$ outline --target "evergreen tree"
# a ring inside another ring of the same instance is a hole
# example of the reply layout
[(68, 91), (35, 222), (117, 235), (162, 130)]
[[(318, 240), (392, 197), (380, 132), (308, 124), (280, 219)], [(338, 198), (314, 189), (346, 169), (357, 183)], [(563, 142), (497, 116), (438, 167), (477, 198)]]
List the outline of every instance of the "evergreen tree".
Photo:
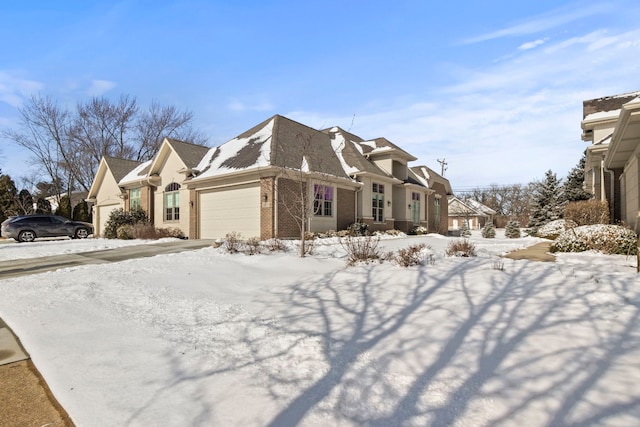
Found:
[(551, 170), (548, 170), (545, 175), (545, 180), (534, 185), (533, 206), (532, 205), (529, 227), (535, 230), (548, 222), (562, 218), (564, 206), (564, 199), (561, 182)]
[(488, 221), (485, 225), (481, 231), (481, 233), (482, 237), (487, 238), (495, 238), (496, 232), (494, 226), (492, 222)]
[(569, 173), (563, 186), (564, 196), (564, 200), (567, 202), (587, 200), (591, 199), (591, 194), (583, 189), (584, 179), (584, 171), (586, 160), (586, 149), (582, 157), (576, 166), (577, 167), (572, 168)]
[(73, 210), (73, 220), (87, 222), (91, 222), (91, 217), (89, 212), (89, 208), (87, 202), (83, 200), (76, 205)]
[(508, 238), (520, 238), (521, 236), (520, 226), (519, 222), (514, 220), (510, 220), (506, 225), (505, 230), (505, 236)]
[(65, 195), (60, 198), (60, 201), (58, 207), (55, 212), (55, 214), (64, 217), (68, 219), (72, 219), (72, 210), (70, 198), (66, 195)]
[(468, 220), (466, 219), (464, 219), (460, 228), (460, 236), (463, 237), (467, 237), (471, 236), (471, 232), (469, 226)]
[(18, 215), (23, 215), (32, 214), (34, 210), (33, 207), (33, 198), (31, 194), (28, 190), (24, 189), (18, 193), (17, 200)]
[(18, 215), (17, 196), (18, 193), (14, 182), (9, 175), (0, 174), (0, 223), (10, 216)]
[(49, 201), (42, 197), (41, 197), (37, 199), (36, 204), (36, 213), (41, 214), (46, 214), (51, 213), (51, 204)]

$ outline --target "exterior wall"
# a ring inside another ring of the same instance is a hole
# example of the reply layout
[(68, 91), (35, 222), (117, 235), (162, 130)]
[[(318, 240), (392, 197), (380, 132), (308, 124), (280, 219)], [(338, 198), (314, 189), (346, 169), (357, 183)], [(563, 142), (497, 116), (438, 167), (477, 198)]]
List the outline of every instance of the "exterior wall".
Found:
[(346, 230), (356, 219), (356, 202), (355, 193), (353, 190), (338, 188), (337, 191), (337, 199), (335, 208), (337, 216), (337, 230)]
[(261, 206), (260, 211), (260, 229), (261, 231), (260, 236), (261, 240), (265, 240), (276, 237), (275, 222), (275, 206), (274, 202), (275, 198), (275, 177), (269, 177), (260, 179)]
[(638, 219), (638, 213), (640, 208), (639, 185), (639, 179), (640, 175), (639, 171), (640, 163), (638, 160), (638, 155), (632, 157), (625, 167), (625, 171), (621, 178), (624, 182), (624, 200), (625, 198), (624, 211), (622, 221), (628, 225), (637, 232), (640, 230), (640, 225)]
[(296, 197), (300, 190), (300, 183), (284, 178), (279, 178), (276, 183), (277, 201), (277, 214), (276, 235), (280, 238), (300, 238), (300, 227), (295, 218), (300, 215), (300, 204), (299, 197)]
[[(428, 210), (427, 215), (427, 227), (429, 232), (444, 234), (446, 234), (449, 227), (448, 210), (448, 204), (446, 187), (440, 183), (434, 183), (432, 188), (435, 192), (428, 196), (428, 202), (427, 206)], [(440, 200), (440, 220), (436, 222), (435, 203), (436, 198)]]
[[(96, 201), (93, 210), (93, 223), (95, 234), (98, 237), (102, 235), (103, 231), (101, 228), (108, 219), (103, 216), (108, 216), (108, 212), (114, 209), (124, 208), (124, 200), (120, 197), (121, 193), (120, 189), (115, 179), (111, 173), (107, 172), (104, 177), (96, 196)], [(100, 209), (108, 206), (110, 207), (107, 209)]]
[[(177, 171), (184, 167), (184, 165), (178, 156), (172, 151), (164, 162), (160, 167), (160, 182), (154, 192), (152, 198), (154, 223), (156, 227), (171, 227), (178, 228), (188, 235), (190, 231), (190, 196), (189, 191), (183, 184), (184, 176)], [(165, 221), (165, 207), (164, 198), (166, 186), (173, 182), (177, 183), (181, 185), (179, 192), (180, 202), (180, 218), (176, 221)]]
[(195, 239), (199, 238), (198, 216), (199, 208), (198, 198), (198, 194), (196, 190), (192, 188), (193, 189), (189, 189), (189, 207), (190, 205), (189, 214), (189, 230), (188, 235), (189, 239)]
[[(362, 189), (359, 193), (359, 206), (361, 206), (361, 212), (359, 212), (358, 219), (369, 226), (369, 230), (380, 231), (395, 229), (395, 219), (393, 215), (393, 203), (391, 203), (394, 199), (393, 183), (380, 179), (364, 177), (361, 181), (364, 185)], [(384, 198), (384, 222), (378, 223), (373, 221), (372, 204), (372, 183), (383, 184), (385, 189)]]

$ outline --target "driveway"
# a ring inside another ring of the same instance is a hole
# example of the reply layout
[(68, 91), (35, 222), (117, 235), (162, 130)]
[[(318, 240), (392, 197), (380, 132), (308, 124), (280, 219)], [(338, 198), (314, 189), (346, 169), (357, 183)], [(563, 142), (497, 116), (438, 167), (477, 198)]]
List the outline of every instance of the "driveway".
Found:
[(147, 257), (163, 254), (174, 253), (204, 248), (212, 245), (213, 240), (185, 240), (130, 246), (122, 247), (104, 250), (50, 256), (38, 258), (20, 259), (0, 262), (0, 279), (22, 276), (56, 270), (62, 268), (94, 264), (99, 264), (115, 262), (131, 259)]

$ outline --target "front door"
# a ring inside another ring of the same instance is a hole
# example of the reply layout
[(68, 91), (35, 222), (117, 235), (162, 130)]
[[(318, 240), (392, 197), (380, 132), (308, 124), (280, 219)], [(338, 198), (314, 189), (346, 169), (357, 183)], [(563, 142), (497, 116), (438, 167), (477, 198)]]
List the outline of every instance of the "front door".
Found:
[(414, 225), (420, 225), (420, 194), (418, 193), (412, 193), (411, 213), (412, 217), (412, 221)]

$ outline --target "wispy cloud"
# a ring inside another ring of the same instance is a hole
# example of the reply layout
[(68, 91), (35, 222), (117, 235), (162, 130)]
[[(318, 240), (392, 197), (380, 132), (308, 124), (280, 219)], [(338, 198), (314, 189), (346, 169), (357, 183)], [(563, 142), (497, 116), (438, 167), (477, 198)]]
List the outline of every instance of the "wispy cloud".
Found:
[(118, 85), (114, 82), (106, 80), (92, 80), (90, 86), (87, 90), (87, 94), (91, 96), (98, 96), (102, 95)]
[(272, 111), (276, 108), (271, 102), (267, 101), (259, 101), (248, 103), (243, 102), (238, 100), (231, 100), (227, 106), (228, 109), (235, 112), (241, 112), (252, 111), (263, 112)]
[(547, 30), (578, 20), (606, 12), (610, 7), (605, 3), (595, 5), (585, 6), (578, 4), (572, 5), (555, 10), (545, 14), (532, 17), (528, 20), (497, 30), (463, 40), (463, 44), (472, 44), (499, 38), (535, 34)]
[(0, 102), (3, 102), (13, 107), (18, 107), (22, 105), (24, 98), (29, 96), (35, 92), (43, 89), (44, 84), (40, 82), (23, 78), (18, 73), (0, 70)]
[(544, 44), (545, 43), (550, 39), (546, 38), (543, 38), (545, 39), (538, 39), (534, 41), (528, 42), (523, 44), (518, 47), (518, 50), (523, 51), (533, 49)]

